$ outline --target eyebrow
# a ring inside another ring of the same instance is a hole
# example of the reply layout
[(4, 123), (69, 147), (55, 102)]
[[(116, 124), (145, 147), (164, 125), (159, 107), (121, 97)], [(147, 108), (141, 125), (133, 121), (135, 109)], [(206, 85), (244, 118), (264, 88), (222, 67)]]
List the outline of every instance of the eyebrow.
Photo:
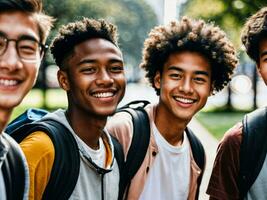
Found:
[(9, 38), (7, 34), (5, 32), (1, 31), (0, 32), (0, 36), (3, 36), (9, 39), (16, 39), (17, 40), (24, 39), (28, 40), (26, 39), (38, 42), (40, 42), (38, 39), (31, 35), (23, 34), (19, 35), (18, 38)]
[[(199, 75), (204, 75), (208, 77), (209, 77), (209, 73), (205, 71), (195, 71), (194, 74)], [(168, 70), (174, 70), (182, 72), (185, 70), (183, 70), (179, 67), (175, 66), (172, 66), (168, 67)]]
[(266, 55), (267, 55), (267, 51), (263, 51), (260, 55), (260, 57), (262, 57)]
[[(95, 59), (85, 59), (81, 60), (78, 64), (78, 65), (88, 63), (95, 63), (98, 61)], [(111, 58), (113, 59), (111, 59), (107, 62), (112, 63), (119, 63), (117, 62), (122, 63), (123, 63), (123, 60), (119, 59)]]

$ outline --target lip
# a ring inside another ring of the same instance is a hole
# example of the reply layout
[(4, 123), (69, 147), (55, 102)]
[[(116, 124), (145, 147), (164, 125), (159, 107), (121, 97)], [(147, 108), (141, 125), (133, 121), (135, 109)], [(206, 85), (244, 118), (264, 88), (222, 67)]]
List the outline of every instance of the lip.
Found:
[(0, 89), (4, 91), (14, 90), (17, 89), (21, 82), (21, 81), (15, 78), (0, 77)]
[(99, 101), (101, 102), (105, 102), (105, 103), (113, 101), (116, 95), (118, 90), (114, 89), (109, 89), (107, 90), (96, 90), (90, 93), (91, 96), (95, 98)]
[(190, 98), (186, 97), (179, 96), (175, 96), (173, 97), (174, 99), (180, 107), (187, 108), (192, 106), (197, 100), (195, 99)]

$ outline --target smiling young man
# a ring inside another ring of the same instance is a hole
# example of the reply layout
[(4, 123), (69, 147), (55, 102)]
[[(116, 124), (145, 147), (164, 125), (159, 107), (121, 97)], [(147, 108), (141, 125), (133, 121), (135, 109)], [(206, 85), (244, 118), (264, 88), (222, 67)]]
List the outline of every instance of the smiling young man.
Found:
[[(141, 166), (133, 178), (129, 187), (125, 193), (124, 199), (138, 200), (136, 199), (146, 200), (151, 199), (156, 200), (169, 199), (167, 200), (184, 199), (194, 200), (198, 198), (197, 192), (199, 187), (198, 180), (202, 172), (200, 168), (196, 163), (193, 157), (188, 135), (187, 125), (195, 114), (205, 105), (208, 97), (215, 91), (220, 91), (230, 80), (230, 76), (237, 64), (237, 60), (233, 46), (226, 37), (224, 32), (212, 24), (208, 24), (201, 20), (194, 20), (186, 17), (182, 17), (181, 21), (172, 21), (168, 25), (155, 27), (150, 33), (144, 44), (143, 57), (141, 66), (146, 72), (146, 76), (159, 97), (158, 103), (151, 105), (145, 107), (150, 119), (150, 141), (146, 155)], [(107, 128), (123, 145), (124, 151), (126, 155), (132, 140), (133, 126), (130, 114), (121, 112), (115, 115), (108, 122)]]
[[(69, 197), (63, 199), (79, 199), (83, 200), (94, 199), (102, 199), (115, 200), (118, 198), (119, 180), (119, 170), (117, 162), (114, 156), (114, 147), (110, 135), (104, 127), (106, 123), (107, 117), (111, 115), (115, 112), (117, 105), (123, 97), (125, 89), (125, 80), (123, 58), (117, 43), (117, 34), (115, 26), (103, 20), (97, 20), (85, 18), (83, 20), (67, 24), (60, 29), (58, 34), (54, 39), (51, 46), (51, 51), (56, 63), (59, 67), (58, 76), (60, 87), (66, 91), (68, 100), (68, 106), (66, 110), (60, 109), (45, 116), (46, 120), (53, 120), (58, 122), (65, 126), (74, 137), (78, 147), (77, 152), (80, 157), (79, 174), (74, 188)], [(39, 131), (30, 134), (20, 144), (28, 161), (30, 174), (30, 199), (42, 199), (49, 181), (54, 160), (57, 153), (51, 138), (43, 132)], [(57, 174), (59, 182), (64, 182), (65, 178)], [(50, 198), (55, 198), (52, 193)]]
[[(213, 169), (207, 191), (210, 196), (210, 199), (227, 200), (231, 199), (232, 200), (244, 199), (248, 200), (267, 199), (267, 181), (267, 171), (266, 146), (267, 138), (264, 137), (267, 131), (267, 111), (265, 106), (264, 108), (260, 108), (246, 115), (242, 122), (239, 122), (226, 132), (218, 147)], [(263, 7), (248, 19), (244, 26), (241, 38), (249, 57), (256, 63), (258, 71), (264, 82), (267, 86), (267, 7)], [(246, 169), (247, 165), (250, 167)]]
[[(25, 173), (20, 173), (20, 166), (19, 160), (21, 159), (26, 162), (24, 157), (17, 145), (9, 136), (4, 133), (2, 133), (6, 125), (15, 106), (21, 103), (21, 102), (25, 96), (34, 85), (39, 67), (44, 53), (44, 48), (45, 42), (52, 25), (52, 18), (42, 13), (42, 7), (41, 2), (34, 0), (1, 0), (0, 3), (0, 170), (0, 199), (28, 199), (28, 175), (27, 167), (25, 167)], [(16, 176), (21, 176), (21, 179), (26, 178), (22, 189), (18, 191), (19, 183), (14, 184), (12, 179), (14, 174), (7, 174), (10, 169), (17, 173)], [(21, 155), (17, 159), (12, 156), (14, 151), (18, 151)], [(18, 162), (14, 167), (12, 161), (12, 159)], [(12, 185), (10, 188), (10, 182)]]

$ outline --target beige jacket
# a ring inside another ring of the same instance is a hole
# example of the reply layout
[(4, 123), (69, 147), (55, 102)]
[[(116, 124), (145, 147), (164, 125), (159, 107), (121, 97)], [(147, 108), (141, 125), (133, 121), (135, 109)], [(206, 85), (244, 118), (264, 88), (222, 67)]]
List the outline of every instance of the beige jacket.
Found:
[[(131, 183), (128, 194), (128, 200), (135, 200), (139, 199), (145, 185), (145, 182), (148, 176), (149, 170), (153, 164), (156, 156), (158, 152), (158, 148), (151, 130), (150, 135), (151, 135), (150, 140), (149, 146), (144, 160), (141, 166), (132, 180)], [(128, 113), (124, 112), (118, 113), (108, 120), (107, 127), (108, 131), (117, 138), (123, 147), (124, 153), (126, 156), (131, 143), (132, 138), (133, 128), (131, 117)], [(195, 200), (195, 197), (197, 189), (197, 179), (201, 172), (201, 170), (194, 161), (192, 153), (191, 152), (190, 180), (190, 184), (188, 200)], [(145, 108), (149, 116), (150, 122), (150, 127), (152, 127), (152, 123), (154, 119), (156, 105), (149, 105)]]

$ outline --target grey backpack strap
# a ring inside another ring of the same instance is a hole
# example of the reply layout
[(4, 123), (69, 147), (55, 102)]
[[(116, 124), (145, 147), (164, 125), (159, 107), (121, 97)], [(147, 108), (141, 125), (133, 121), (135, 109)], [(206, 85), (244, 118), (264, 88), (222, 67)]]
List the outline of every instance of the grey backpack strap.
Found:
[(23, 199), (25, 187), (25, 168), (23, 159), (19, 149), (18, 145), (15, 144), (15, 141), (10, 140), (7, 136), (6, 140), (9, 146), (9, 150), (7, 154), (7, 156), (2, 166), (2, 170), (5, 183), (7, 198), (9, 200), (14, 200)]

